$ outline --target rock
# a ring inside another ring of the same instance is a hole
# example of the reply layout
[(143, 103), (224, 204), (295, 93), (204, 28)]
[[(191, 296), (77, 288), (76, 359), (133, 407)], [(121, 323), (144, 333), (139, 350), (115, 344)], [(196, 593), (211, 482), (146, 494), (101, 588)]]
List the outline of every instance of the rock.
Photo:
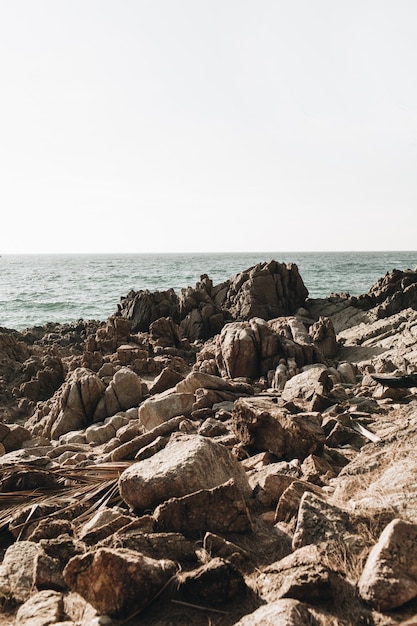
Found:
[(190, 393), (195, 394), (198, 389), (213, 390), (221, 392), (229, 392), (242, 395), (249, 395), (253, 394), (253, 387), (247, 383), (226, 379), (219, 376), (197, 371), (193, 371), (188, 374), (184, 380), (177, 383), (175, 390), (178, 393)]
[(248, 477), (249, 483), (253, 489), (256, 500), (264, 506), (269, 508), (275, 506), (283, 493), (287, 488), (300, 474), (299, 469), (290, 463), (283, 461), (281, 462), (271, 463), (259, 469), (253, 469), (248, 472)]
[(152, 384), (149, 389), (149, 393), (152, 395), (158, 394), (174, 387), (178, 383), (184, 379), (184, 376), (176, 371), (166, 366), (161, 372), (154, 380)]
[(395, 519), (387, 525), (376, 544), (370, 552), (358, 584), (361, 597), (373, 607), (379, 611), (392, 611), (396, 609), (417, 596), (417, 524)]
[(306, 413), (292, 414), (269, 398), (255, 396), (248, 398), (241, 398), (234, 403), (232, 429), (243, 444), (257, 450), (268, 450), (279, 458), (290, 460), (294, 458), (303, 459), (310, 454), (320, 452), (324, 446), (325, 436), (321, 426), (321, 416), (317, 413)]
[(91, 422), (98, 403), (105, 390), (105, 384), (95, 373), (83, 368), (76, 368), (69, 376), (65, 382), (54, 395), (48, 406), (41, 406), (30, 420), (26, 423), (26, 427), (35, 435), (40, 435), (57, 440), (61, 435), (74, 430), (79, 430), (88, 426)]
[(307, 545), (296, 550), (291, 554), (277, 562), (271, 564), (264, 568), (257, 581), (257, 589), (262, 598), (268, 601), (273, 601), (279, 598), (292, 598), (310, 603), (325, 602), (332, 599), (331, 573), (328, 567), (324, 564), (322, 555), (316, 545)]
[(78, 530), (78, 538), (88, 545), (94, 545), (106, 537), (118, 530), (126, 526), (134, 520), (131, 516), (125, 515), (109, 507), (106, 507), (99, 509), (95, 515)]
[(171, 498), (156, 508), (154, 514), (156, 529), (160, 531), (180, 532), (188, 536), (199, 536), (201, 532), (208, 531), (220, 533), (244, 533), (252, 530), (252, 523), (249, 511), (242, 492), (237, 488), (233, 479), (223, 484), (210, 489), (202, 489), (179, 498)]
[(195, 562), (197, 559), (195, 544), (184, 537), (181, 533), (173, 532), (144, 532), (143, 529), (138, 529), (132, 524), (117, 532), (109, 538), (111, 547), (129, 549), (155, 559), (166, 559), (181, 563), (186, 563)]
[(282, 399), (288, 402), (296, 402), (301, 400), (306, 402), (312, 399), (315, 393), (322, 395), (326, 395), (331, 389), (333, 385), (326, 367), (322, 364), (318, 364), (307, 368), (306, 370), (294, 376), (287, 381), (282, 392)]
[(139, 409), (139, 421), (148, 431), (176, 416), (183, 415), (187, 417), (191, 415), (192, 410), (195, 399), (194, 393), (176, 393), (170, 389), (164, 392), (153, 396), (143, 402)]
[(150, 336), (154, 344), (154, 345), (164, 347), (181, 347), (182, 339), (178, 325), (174, 321), (171, 317), (161, 317), (150, 324), (149, 329)]
[(319, 626), (319, 622), (314, 617), (305, 604), (293, 599), (280, 599), (259, 607), (253, 612), (241, 618), (234, 626), (307, 626)]
[(131, 550), (123, 549), (98, 548), (81, 556), (77, 556), (71, 559), (64, 570), (64, 578), (69, 588), (75, 591), (96, 608), (98, 612), (119, 618), (126, 617), (142, 608), (151, 602), (175, 573), (176, 567), (174, 562), (166, 560), (158, 561)]
[(17, 602), (24, 602), (29, 599), (32, 593), (35, 583), (36, 576), (35, 571), (36, 561), (40, 550), (38, 545), (32, 542), (26, 541), (20, 541), (14, 543), (7, 549), (0, 567), (0, 594), (4, 597), (11, 597)]
[[(160, 437), (168, 435), (179, 427), (184, 418), (180, 415), (170, 419), (156, 426), (148, 432), (142, 433), (135, 436), (134, 434), (137, 430), (130, 431), (132, 435), (132, 439), (127, 438), (127, 440), (116, 448), (112, 453), (112, 461), (118, 461), (124, 459), (133, 459), (142, 449), (151, 444)], [(125, 437), (123, 437), (124, 442)]]
[[(106, 406), (106, 413), (103, 417), (111, 416), (120, 411), (124, 411), (132, 407), (139, 405), (142, 400), (142, 382), (139, 376), (128, 367), (123, 367), (115, 373), (112, 380), (105, 391), (104, 399)], [(94, 421), (99, 421), (96, 416)]]
[(172, 497), (180, 497), (202, 489), (209, 489), (222, 484), (231, 478), (235, 480), (237, 486), (247, 498), (250, 494), (250, 490), (244, 470), (229, 450), (209, 439), (196, 435), (183, 435), (178, 438), (171, 440), (165, 448), (148, 459), (136, 463), (124, 470), (119, 479), (119, 487), (122, 498), (131, 508), (142, 510), (151, 509)]
[(148, 331), (151, 323), (162, 317), (171, 317), (175, 323), (179, 321), (178, 302), (178, 297), (173, 289), (168, 290), (152, 292), (148, 290), (142, 290), (137, 292), (131, 291), (125, 297), (121, 298), (118, 308), (118, 315), (123, 317), (131, 322), (131, 332), (134, 333), (139, 331), (144, 332)]
[(313, 324), (312, 325), (309, 330), (309, 334), (316, 348), (322, 353), (325, 358), (333, 359), (339, 354), (339, 345), (337, 341), (336, 334), (331, 318), (320, 316), (318, 321)]
[(48, 589), (36, 593), (21, 606), (19, 608), (16, 615), (16, 626), (48, 626), (64, 621), (65, 617), (64, 601), (62, 593)]
[(216, 557), (199, 568), (190, 572), (178, 573), (179, 595), (188, 601), (207, 605), (216, 606), (221, 605), (237, 598), (241, 599), (247, 591), (246, 583), (240, 571), (229, 562), (218, 557)]
[(259, 363), (258, 348), (255, 333), (249, 322), (236, 322), (225, 325), (219, 336), (219, 352), (217, 358), (217, 364), (221, 375), (230, 378), (240, 377), (240, 376), (253, 379), (259, 374)]
[(8, 424), (7, 427), (8, 431), (6, 435), (0, 440), (3, 445), (6, 453), (16, 450), (22, 447), (23, 442), (26, 442), (31, 439), (31, 435), (30, 431), (26, 428), (20, 425), (16, 424)]
[(274, 521), (278, 522), (282, 521), (287, 522), (295, 516), (296, 516), (299, 510), (301, 499), (306, 492), (316, 493), (318, 496), (323, 495), (322, 489), (306, 481), (291, 479), (288, 486), (283, 492), (280, 497), (276, 508)]
[(367, 293), (357, 298), (357, 306), (365, 310), (376, 307), (378, 307), (378, 317), (382, 319), (397, 313), (407, 308), (417, 309), (417, 272), (409, 270), (402, 271), (395, 269), (390, 272), (386, 273), (384, 277), (379, 279), (369, 290)]
[(328, 503), (310, 491), (306, 491), (301, 498), (296, 527), (293, 538), (293, 550), (309, 544), (317, 544), (335, 541), (353, 549), (355, 545), (360, 546), (360, 538), (355, 535), (355, 531), (349, 515), (346, 511)]

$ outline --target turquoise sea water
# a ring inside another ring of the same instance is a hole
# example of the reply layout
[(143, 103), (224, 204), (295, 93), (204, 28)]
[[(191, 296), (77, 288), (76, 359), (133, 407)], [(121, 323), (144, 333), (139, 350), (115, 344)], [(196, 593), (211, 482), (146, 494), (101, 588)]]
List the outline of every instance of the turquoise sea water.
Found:
[(80, 318), (103, 320), (116, 311), (120, 298), (133, 289), (165, 290), (171, 287), (178, 293), (182, 287), (194, 286), (202, 274), (208, 274), (215, 285), (260, 262), (272, 260), (296, 263), (311, 298), (327, 297), (332, 293), (343, 292), (358, 295), (366, 292), (381, 277), (393, 269), (415, 269), (417, 265), (417, 252), (390, 252), (292, 252), (197, 254), (162, 254), (20, 255), (4, 255), (0, 257), (0, 327), (21, 329), (51, 322), (71, 322)]

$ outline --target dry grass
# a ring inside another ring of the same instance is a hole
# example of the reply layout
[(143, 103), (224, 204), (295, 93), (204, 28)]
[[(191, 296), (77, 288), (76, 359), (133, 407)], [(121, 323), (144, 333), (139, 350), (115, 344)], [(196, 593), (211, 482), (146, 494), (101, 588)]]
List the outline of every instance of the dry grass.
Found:
[[(33, 490), (23, 490), (0, 492), (0, 530), (7, 527), (21, 512), (30, 507), (32, 511), (39, 505), (60, 505), (63, 517), (74, 508), (83, 509), (82, 513), (72, 521), (77, 525), (85, 522), (101, 507), (122, 503), (118, 488), (118, 480), (121, 473), (131, 462), (110, 463), (79, 468), (55, 468), (43, 471), (55, 478), (55, 486), (51, 487), (38, 488)], [(8, 476), (18, 475), (22, 470), (27, 471), (31, 469), (28, 465), (7, 468)], [(42, 518), (37, 517), (37, 521)]]

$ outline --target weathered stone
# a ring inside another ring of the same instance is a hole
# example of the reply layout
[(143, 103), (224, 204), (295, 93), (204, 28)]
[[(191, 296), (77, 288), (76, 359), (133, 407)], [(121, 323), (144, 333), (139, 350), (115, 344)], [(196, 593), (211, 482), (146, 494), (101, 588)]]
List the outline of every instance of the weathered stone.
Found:
[(286, 489), (282, 492), (277, 505), (275, 513), (275, 522), (284, 521), (288, 521), (297, 515), (302, 497), (307, 492), (315, 493), (318, 495), (322, 495), (321, 489), (309, 482), (295, 479), (292, 479)]
[(142, 529), (137, 529), (133, 524), (129, 527), (126, 527), (115, 533), (109, 539), (109, 545), (118, 548), (124, 548), (136, 551), (155, 559), (168, 559), (177, 562), (194, 562), (197, 560), (196, 549), (196, 545), (191, 541), (185, 538), (181, 533), (171, 532), (146, 532)]
[(325, 358), (334, 359), (338, 354), (339, 350), (339, 346), (337, 341), (336, 334), (331, 318), (320, 316), (318, 321), (311, 325), (309, 330), (309, 334), (315, 346), (318, 348)]
[(226, 391), (244, 395), (253, 393), (253, 387), (247, 383), (228, 380), (219, 376), (205, 373), (200, 371), (193, 371), (188, 374), (184, 380), (176, 384), (176, 392), (181, 393), (195, 393), (199, 389), (209, 389), (217, 391)]
[(276, 506), (279, 499), (283, 493), (294, 480), (299, 477), (300, 473), (297, 467), (292, 464), (283, 461), (276, 463), (271, 463), (259, 469), (255, 469), (248, 472), (248, 481), (254, 491), (257, 501), (266, 507)]
[(7, 597), (11, 597), (18, 602), (25, 602), (31, 596), (35, 583), (36, 576), (35, 572), (36, 562), (40, 549), (38, 544), (27, 541), (20, 541), (14, 543), (7, 549), (0, 567), (0, 595)]
[(36, 593), (23, 604), (19, 608), (16, 615), (16, 626), (49, 626), (61, 622), (65, 619), (65, 614), (63, 594), (59, 592), (48, 589)]
[(124, 459), (133, 459), (138, 452), (139, 451), (153, 442), (159, 437), (168, 435), (179, 427), (184, 418), (180, 415), (170, 419), (156, 426), (148, 432), (135, 435), (136, 429), (128, 430), (132, 435), (131, 439), (123, 436), (124, 443), (116, 448), (112, 453), (112, 461), (118, 461)]
[(293, 539), (293, 548), (296, 549), (309, 544), (316, 544), (334, 541), (343, 542), (352, 549), (356, 541), (359, 545), (360, 538), (355, 537), (355, 532), (349, 514), (345, 511), (337, 507), (326, 502), (315, 494), (310, 491), (306, 491), (302, 496), (298, 513), (297, 524)]
[(64, 570), (64, 577), (69, 588), (77, 592), (91, 604), (101, 613), (120, 618), (125, 617), (147, 605), (165, 585), (175, 573), (176, 567), (174, 562), (166, 560), (159, 561), (145, 556), (132, 550), (122, 549), (99, 548), (99, 549), (71, 559)]
[(268, 325), (264, 320), (255, 318), (247, 322), (233, 322), (226, 325), (222, 330), (218, 338), (218, 348), (216, 356), (217, 365), (221, 375), (227, 378), (234, 378), (243, 377), (252, 379), (263, 374), (280, 360), (283, 354), (282, 343), (279, 337)]
[(151, 509), (171, 497), (180, 497), (201, 489), (209, 489), (217, 486), (232, 478), (245, 496), (250, 494), (250, 490), (244, 470), (229, 450), (207, 438), (196, 435), (183, 435), (173, 440), (162, 450), (150, 458), (131, 465), (121, 475), (119, 481), (119, 487), (122, 497), (130, 507), (138, 509)]
[(267, 566), (257, 580), (257, 589), (262, 598), (268, 601), (273, 601), (279, 598), (292, 598), (311, 603), (329, 601), (332, 597), (331, 576), (329, 568), (324, 564), (322, 556), (316, 545), (306, 545), (279, 561)]
[(4, 447), (6, 453), (11, 451), (16, 450), (22, 447), (23, 442), (30, 440), (32, 435), (28, 429), (20, 425), (16, 424), (8, 424), (8, 432), (1, 441)]
[(181, 381), (184, 380), (184, 376), (176, 371), (166, 366), (161, 372), (154, 380), (152, 384), (149, 388), (149, 393), (152, 395), (158, 394), (163, 392), (174, 387)]
[(368, 557), (358, 585), (361, 597), (373, 607), (380, 611), (391, 611), (396, 609), (417, 596), (417, 525), (400, 519), (393, 519), (386, 527)]
[(244, 616), (239, 621), (235, 623), (235, 626), (307, 626), (318, 626), (319, 622), (314, 617), (305, 604), (297, 600), (291, 599), (280, 599), (259, 607), (254, 612)]
[(308, 455), (322, 450), (325, 439), (324, 433), (321, 427), (321, 416), (317, 413), (304, 413), (292, 414), (283, 408), (274, 403), (273, 399), (261, 397), (252, 397), (236, 400), (233, 411), (233, 430), (243, 444), (251, 447), (256, 450), (267, 450), (275, 454), (278, 458), (290, 460), (294, 458), (304, 459)]
[(148, 430), (150, 430), (172, 418), (181, 415), (190, 416), (195, 399), (194, 393), (176, 393), (170, 389), (165, 392), (153, 396), (142, 403), (139, 409), (139, 419), (141, 424)]
[(234, 567), (231, 563), (218, 557), (216, 557), (199, 568), (190, 572), (186, 572), (178, 574), (179, 591), (180, 595), (189, 601), (204, 603), (210, 605), (220, 605), (243, 596), (247, 590), (246, 584), (240, 571)]
[(212, 489), (203, 489), (179, 498), (171, 498), (156, 508), (154, 514), (157, 531), (181, 532), (186, 535), (199, 535), (204, 531), (224, 533), (242, 533), (252, 531), (252, 523), (249, 511), (242, 492), (237, 488), (233, 479)]
[(105, 397), (110, 388), (116, 397), (119, 407), (116, 411), (109, 411), (108, 415), (112, 415), (121, 410), (126, 410), (139, 404), (142, 399), (142, 382), (139, 376), (130, 369), (126, 367), (123, 367), (115, 373), (111, 382), (105, 394)]
[(326, 366), (319, 364), (307, 368), (302, 372), (294, 376), (287, 381), (282, 392), (282, 399), (288, 402), (292, 401), (296, 402), (301, 400), (304, 401), (310, 401), (316, 392), (321, 395), (325, 395), (330, 392), (333, 384), (330, 378)]
[(149, 329), (150, 336), (155, 345), (163, 347), (180, 347), (182, 339), (178, 325), (173, 321), (172, 317), (161, 317), (150, 324)]
[(93, 545), (116, 531), (132, 522), (134, 518), (130, 516), (122, 514), (118, 511), (108, 507), (104, 507), (98, 511), (94, 516), (79, 529), (78, 533), (78, 537), (88, 545)]
[(131, 331), (134, 333), (140, 331), (147, 332), (151, 323), (162, 317), (171, 317), (175, 322), (178, 321), (178, 296), (172, 288), (171, 290), (151, 292), (148, 290), (143, 290), (136, 292), (132, 290), (128, 293), (126, 297), (121, 298), (118, 308), (119, 315), (131, 321)]

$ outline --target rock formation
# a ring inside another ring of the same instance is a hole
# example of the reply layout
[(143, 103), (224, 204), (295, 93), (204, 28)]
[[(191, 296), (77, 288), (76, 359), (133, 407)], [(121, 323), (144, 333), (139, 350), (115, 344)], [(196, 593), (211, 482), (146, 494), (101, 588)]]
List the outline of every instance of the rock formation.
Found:
[(0, 329), (0, 480), (1, 510), (0, 623), (33, 626), (51, 625), (188, 624), (328, 626), (416, 624), (417, 617), (416, 537), (417, 533), (416, 445), (417, 441), (417, 272), (390, 272), (362, 296), (332, 295), (325, 299), (310, 300), (296, 266), (273, 262), (256, 265), (215, 287), (206, 274), (194, 288), (162, 292), (130, 292), (108, 320), (46, 325), (22, 332)]

